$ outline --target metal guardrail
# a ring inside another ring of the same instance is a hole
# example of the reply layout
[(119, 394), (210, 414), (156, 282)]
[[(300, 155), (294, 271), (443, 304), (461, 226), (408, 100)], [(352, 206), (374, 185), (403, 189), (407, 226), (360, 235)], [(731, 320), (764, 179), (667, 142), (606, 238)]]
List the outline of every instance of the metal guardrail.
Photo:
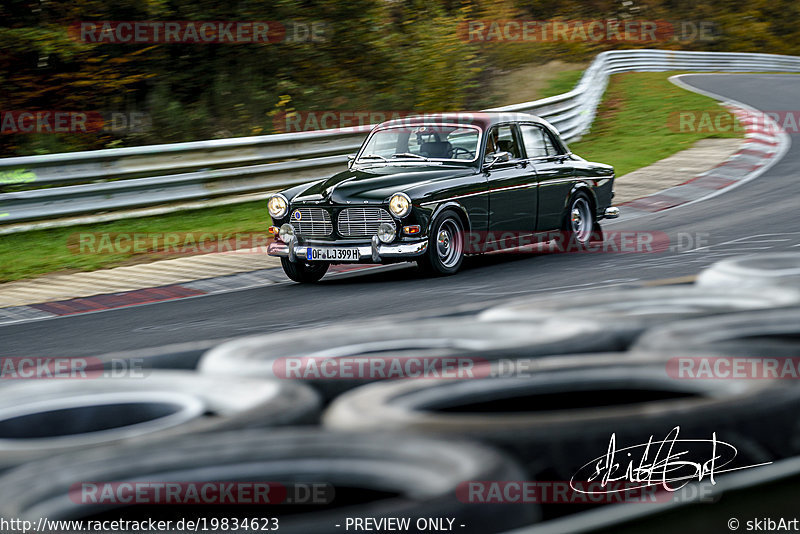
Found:
[[(317, 131), (181, 143), (0, 159), (0, 185), (10, 177), (21, 176), (33, 185), (46, 185), (51, 187), (0, 194), (0, 223), (5, 224), (158, 205), (173, 202), (237, 195), (250, 192), (276, 190), (290, 185), (325, 177), (343, 168), (347, 154), (355, 151), (366, 136), (365, 131), (321, 130)], [(800, 57), (753, 53), (674, 51), (642, 49), (603, 52), (596, 57), (573, 90), (563, 94), (530, 102), (495, 108), (485, 111), (531, 112), (553, 123), (567, 141), (574, 141), (589, 130), (611, 74), (632, 71), (663, 71), (678, 70), (739, 72), (758, 71), (800, 72)]]

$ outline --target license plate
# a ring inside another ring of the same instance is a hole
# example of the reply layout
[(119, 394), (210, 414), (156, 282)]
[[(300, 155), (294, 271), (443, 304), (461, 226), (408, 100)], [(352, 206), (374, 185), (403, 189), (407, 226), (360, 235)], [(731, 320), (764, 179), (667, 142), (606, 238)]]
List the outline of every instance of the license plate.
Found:
[(343, 248), (335, 247), (321, 248), (307, 247), (306, 259), (310, 261), (359, 261), (359, 252), (357, 248)]

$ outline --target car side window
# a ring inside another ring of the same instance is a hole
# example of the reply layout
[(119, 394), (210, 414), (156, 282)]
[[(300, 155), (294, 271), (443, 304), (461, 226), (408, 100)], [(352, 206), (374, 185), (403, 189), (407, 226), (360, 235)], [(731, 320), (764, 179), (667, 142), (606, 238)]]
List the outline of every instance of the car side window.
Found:
[(562, 153), (556, 146), (550, 133), (543, 130), (544, 137), (545, 141), (545, 146), (547, 150), (547, 153), (549, 156), (558, 155)]
[(522, 157), (520, 148), (511, 125), (500, 125), (491, 129), (487, 138), (487, 147), (486, 151), (487, 155), (494, 152), (500, 152), (505, 151), (511, 153), (513, 159), (518, 159)]
[(549, 152), (548, 147), (548, 142), (552, 147), (552, 142), (548, 139), (543, 130), (537, 126), (531, 125), (520, 125), (522, 136), (528, 158), (535, 158), (547, 156), (554, 152)]

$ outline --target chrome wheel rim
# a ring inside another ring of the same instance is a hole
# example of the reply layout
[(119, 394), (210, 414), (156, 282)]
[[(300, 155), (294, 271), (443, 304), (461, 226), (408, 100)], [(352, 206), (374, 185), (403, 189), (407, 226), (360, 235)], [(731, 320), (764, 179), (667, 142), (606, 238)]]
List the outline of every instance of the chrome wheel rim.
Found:
[(588, 241), (593, 229), (593, 220), (589, 204), (587, 200), (583, 198), (578, 198), (573, 202), (570, 215), (572, 232), (578, 241), (583, 242)]
[(461, 256), (463, 249), (463, 236), (459, 226), (453, 219), (446, 219), (439, 227), (436, 236), (436, 247), (438, 258), (445, 267), (452, 267), (457, 264)]

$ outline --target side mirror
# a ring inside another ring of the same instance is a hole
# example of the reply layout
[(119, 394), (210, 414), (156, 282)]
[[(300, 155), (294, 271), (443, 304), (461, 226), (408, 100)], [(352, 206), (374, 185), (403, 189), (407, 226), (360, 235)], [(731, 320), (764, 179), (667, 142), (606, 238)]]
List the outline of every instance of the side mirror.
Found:
[(510, 152), (504, 151), (498, 151), (500, 152), (495, 152), (485, 155), (483, 169), (487, 170), (491, 168), (495, 165), (499, 163), (504, 163), (510, 161), (512, 156)]
[(348, 154), (347, 157), (347, 166), (348, 168), (352, 168), (354, 162), (356, 157), (356, 154)]

